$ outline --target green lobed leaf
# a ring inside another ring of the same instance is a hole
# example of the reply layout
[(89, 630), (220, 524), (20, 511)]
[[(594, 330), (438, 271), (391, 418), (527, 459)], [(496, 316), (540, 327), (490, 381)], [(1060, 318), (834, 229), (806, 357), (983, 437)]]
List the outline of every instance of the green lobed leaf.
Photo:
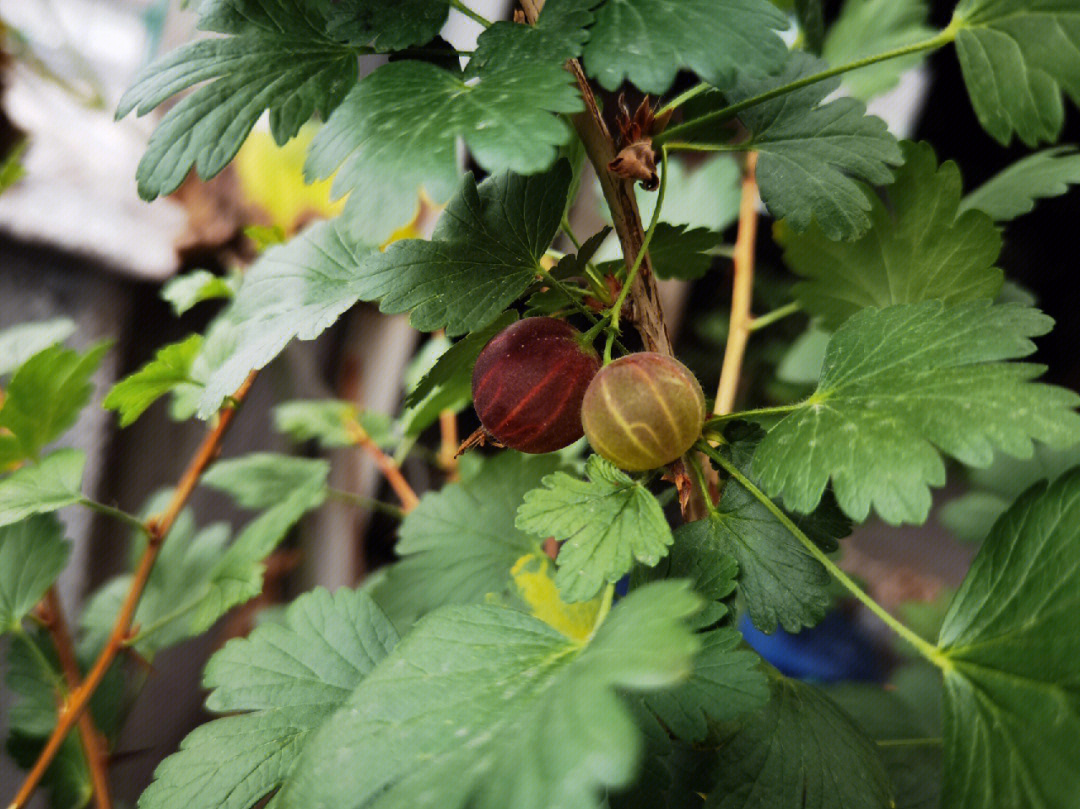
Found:
[(711, 251), (723, 242), (722, 236), (717, 232), (700, 228), (689, 229), (684, 226), (674, 226), (661, 221), (657, 226), (649, 246), (649, 256), (657, 277), (663, 279), (695, 280), (703, 277), (712, 265), (714, 258)]
[(425, 618), (355, 690), (346, 704), (317, 732), (279, 798), (281, 808), (428, 807), (489, 809), (598, 806), (602, 789), (626, 784), (633, 778), (643, 746), (632, 718), (617, 690), (650, 691), (680, 683), (690, 675), (699, 642), (684, 622), (701, 604), (683, 583), (662, 581), (636, 591), (619, 602), (588, 644), (576, 643), (533, 617), (512, 610), (490, 606), (447, 607)]
[(831, 477), (839, 507), (857, 522), (865, 519), (871, 507), (888, 523), (925, 522), (931, 502), (929, 487), (946, 482), (942, 451), (970, 466), (988, 466), (996, 449), (1017, 457), (1030, 457), (1035, 439), (1060, 448), (1080, 440), (1080, 417), (1074, 411), (1080, 398), (1071, 391), (1031, 381), (1045, 370), (1041, 365), (1003, 362), (1035, 351), (1030, 338), (1046, 333), (1053, 323), (1038, 311), (1022, 305), (974, 301), (947, 307), (938, 300), (879, 309), (864, 309), (849, 318), (830, 340), (817, 391), (769, 431), (754, 457), (754, 469), (765, 490), (796, 511), (806, 512), (816, 507)]
[(541, 62), (560, 63), (580, 55), (582, 47), (589, 37), (588, 29), (593, 21), (592, 9), (603, 0), (548, 0), (544, 5), (535, 25), (524, 25), (509, 21), (496, 21), (479, 36), (476, 49), (469, 61), (466, 71), (466, 77), (478, 76), (496, 66), (510, 65), (516, 62), (530, 64)]
[(968, 194), (960, 203), (960, 210), (977, 209), (985, 212), (997, 222), (1009, 221), (1032, 211), (1037, 199), (1062, 195), (1068, 192), (1069, 186), (1080, 183), (1080, 156), (1074, 147), (1058, 147), (1031, 154), (1014, 163)]
[(189, 273), (175, 277), (167, 282), (162, 288), (160, 294), (163, 300), (168, 302), (177, 316), (183, 315), (197, 304), (206, 300), (219, 299), (230, 299), (234, 297), (242, 276), (221, 277), (203, 269), (198, 269)]
[(0, 412), (0, 427), (9, 430), (17, 446), (19, 460), (37, 458), (42, 449), (60, 436), (75, 423), (79, 413), (89, 400), (93, 387), (90, 380), (109, 347), (109, 342), (101, 342), (83, 354), (59, 345), (53, 345), (32, 356), (15, 371), (7, 388)]
[(30, 517), (17, 523), (0, 528), (0, 635), (19, 629), (22, 620), (35, 606), (63, 570), (68, 558), (70, 548), (64, 537), (63, 527), (53, 515), (40, 515)]
[(329, 463), (322, 459), (305, 458), (266, 452), (258, 452), (239, 457), (217, 462), (201, 477), (202, 484), (226, 493), (231, 496), (240, 507), (253, 510), (273, 507), (287, 498), (293, 492), (303, 488), (316, 489), (325, 485), (329, 474)]
[(828, 696), (855, 721), (856, 725), (873, 741), (890, 778), (896, 809), (939, 809), (942, 783), (942, 744), (940, 723), (934, 727), (912, 707), (892, 683), (884, 687), (877, 684), (852, 682), (832, 686), (826, 689)]
[(361, 300), (380, 300), (380, 310), (387, 313), (411, 312), (410, 323), (419, 331), (432, 331), (443, 328), (449, 337), (486, 327), (534, 282), (540, 260), (558, 229), (571, 177), (570, 163), (561, 159), (549, 172), (528, 177), (507, 173), (491, 176), (478, 185), (468, 174), (459, 192), (444, 211), (430, 241), (408, 240), (393, 243), (384, 253), (372, 253), (360, 262), (356, 286)]
[(216, 412), (222, 401), (239, 387), (252, 369), (262, 368), (275, 358), (292, 339), (314, 340), (361, 297), (358, 268), (363, 256), (376, 248), (352, 239), (345, 234), (341, 218), (315, 224), (286, 244), (269, 248), (247, 271), (232, 307), (224, 315), (216, 337), (208, 333), (204, 354), (214, 348), (218, 358), (201, 369), (196, 360), (191, 375), (206, 384), (199, 400), (198, 415), (206, 419)]
[(191, 366), (202, 345), (202, 335), (195, 334), (180, 342), (167, 345), (157, 351), (154, 359), (138, 371), (115, 384), (105, 398), (102, 404), (105, 409), (119, 412), (121, 428), (127, 427), (141, 416), (150, 405), (179, 385), (190, 381)]
[(764, 709), (748, 715), (724, 733), (713, 764), (713, 785), (704, 804), (707, 809), (775, 809), (779, 807), (803, 807), (807, 809), (893, 809), (889, 779), (875, 746), (823, 692), (811, 685), (777, 676), (772, 680), (772, 697)]
[(35, 355), (52, 345), (61, 342), (74, 333), (76, 329), (75, 323), (66, 317), (21, 324), (3, 330), (0, 334), (0, 377), (9, 374)]
[(119, 102), (116, 116), (120, 119), (134, 110), (142, 116), (183, 90), (200, 85), (167, 112), (152, 135), (137, 171), (139, 194), (147, 200), (176, 191), (193, 166), (203, 180), (214, 176), (230, 162), (259, 118), (268, 110), (272, 134), (280, 145), (288, 141), (316, 112), (325, 119), (355, 83), (357, 75), (357, 49), (327, 34), (326, 2), (315, 8), (303, 0), (282, 0), (271, 5), (254, 0), (211, 0), (200, 7), (200, 28), (233, 36), (202, 39), (184, 45), (145, 67)]
[[(831, 25), (825, 38), (821, 56), (832, 66), (842, 65), (926, 40), (935, 33), (926, 23), (928, 12), (926, 0), (846, 0), (836, 21)], [(904, 57), (891, 59), (846, 73), (842, 80), (844, 88), (854, 97), (867, 101), (895, 87), (903, 73), (920, 63), (925, 57), (926, 53), (917, 53)]]
[(607, 90), (615, 90), (626, 79), (646, 93), (661, 95), (669, 89), (679, 70), (688, 68), (710, 84), (721, 87), (731, 86), (737, 73), (757, 77), (771, 74), (784, 63), (788, 51), (776, 32), (789, 26), (785, 16), (765, 0), (609, 0), (598, 10), (584, 54), (586, 70)]
[(442, 353), (430, 369), (405, 396), (406, 411), (403, 417), (403, 427), (406, 434), (418, 434), (432, 424), (443, 410), (460, 410), (472, 400), (471, 381), (473, 367), (479, 354), (487, 343), (498, 333), (518, 319), (517, 312), (509, 310), (498, 317), (488, 325), (471, 333), (455, 343)]
[(4, 478), (0, 478), (0, 526), (7, 526), (18, 522), (32, 515), (52, 512), (81, 501), (80, 487), (86, 459), (85, 452), (73, 449), (59, 449), (44, 457), (39, 463), (23, 467)]
[(739, 584), (751, 620), (762, 631), (772, 633), (780, 623), (788, 632), (798, 632), (802, 627), (816, 625), (825, 614), (831, 602), (828, 572), (805, 550), (761, 503), (735, 481), (727, 481), (715, 514), (681, 526), (675, 532), (675, 545), (692, 544), (734, 557), (738, 564)]
[(373, 590), (373, 597), (399, 627), (406, 626), (422, 614), (444, 605), (482, 602), (489, 593), (502, 593), (511, 586), (510, 569), (522, 555), (541, 552), (539, 540), (514, 527), (514, 515), (525, 494), (540, 485), (542, 479), (560, 467), (562, 461), (555, 455), (530, 456), (506, 450), (491, 458), (484, 458), (478, 471), (464, 480), (425, 494), (417, 507), (406, 516), (401, 526), (396, 551), (402, 559), (387, 568), (385, 579)]
[[(558, 147), (572, 137), (568, 126), (556, 113), (574, 113), (582, 109), (581, 99), (560, 58), (541, 61), (498, 60), (466, 82), (465, 76), (419, 61), (390, 62), (370, 74), (352, 89), (313, 140), (305, 169), (308, 179), (325, 179), (336, 172), (333, 189), (338, 196), (351, 191), (344, 214), (354, 236), (378, 244), (415, 214), (420, 187), (437, 203), (448, 199), (459, 180), (457, 145), (462, 138), (479, 165), (492, 174), (509, 171), (524, 175), (545, 171), (556, 161)], [(408, 137), (391, 136), (387, 133), (407, 133)]]
[(1002, 238), (990, 217), (977, 210), (957, 215), (961, 189), (960, 172), (951, 160), (938, 167), (932, 148), (926, 143), (902, 143), (904, 161), (887, 193), (888, 203), (871, 192), (870, 228), (861, 238), (846, 242), (833, 242), (815, 224), (799, 235), (777, 226), (778, 239), (785, 249), (784, 258), (790, 269), (807, 279), (795, 285), (794, 294), (809, 312), (820, 317), (823, 328), (834, 329), (859, 309), (938, 299), (950, 304), (996, 296), (1004, 276), (993, 264), (1000, 253)]
[(154, 780), (140, 798), (139, 809), (189, 809), (194, 806), (212, 806), (221, 809), (248, 809), (288, 781), (299, 756), (312, 735), (397, 643), (397, 633), (366, 594), (342, 588), (332, 595), (321, 587), (297, 599), (287, 608), (283, 621), (261, 625), (247, 638), (232, 640), (211, 658), (204, 675), (204, 686), (212, 690), (206, 706), (216, 713), (233, 714), (200, 726), (182, 742), (180, 751), (165, 759), (156, 769)]
[(667, 555), (651, 568), (641, 565), (635, 567), (631, 576), (631, 589), (652, 581), (667, 579), (686, 579), (705, 602), (704, 608), (689, 621), (694, 629), (707, 629), (713, 627), (731, 613), (726, 602), (736, 590), (739, 567), (734, 557), (721, 553), (710, 537), (702, 532), (689, 532), (681, 530), (675, 530), (673, 543)]
[(155, 130), (136, 173), (140, 196), (147, 201), (174, 192), (183, 182), (193, 167), (200, 178), (211, 179), (230, 163), (263, 113), (269, 108), (276, 141), (281, 145), (296, 135), (302, 125), (315, 114), (326, 115), (335, 108), (356, 78), (356, 56), (352, 51), (332, 44), (259, 35), (202, 40), (186, 45), (147, 67), (122, 101), (116, 117), (120, 118), (135, 108), (141, 116), (158, 105), (168, 91), (187, 89), (191, 77), (213, 80), (193, 92), (167, 113)]
[(587, 482), (561, 471), (543, 478), (542, 486), (526, 494), (517, 512), (515, 527), (543, 538), (552, 536), (561, 543), (555, 580), (563, 600), (574, 602), (591, 599), (607, 584), (613, 584), (630, 571), (635, 561), (652, 567), (667, 554), (673, 536), (660, 504), (642, 482), (631, 477), (598, 455), (591, 455), (586, 465)]
[(383, 0), (331, 0), (329, 5), (323, 0), (321, 6), (328, 19), (330, 35), (344, 39), (354, 45), (371, 46), (378, 50), (396, 50), (429, 42), (439, 33), (446, 21), (449, 8), (448, 0), (396, 0), (390, 4)]
[(763, 708), (769, 699), (768, 677), (759, 669), (760, 657), (750, 649), (738, 649), (742, 635), (733, 627), (723, 627), (701, 634), (702, 648), (695, 657), (693, 674), (687, 681), (671, 688), (647, 695), (644, 700), (647, 707), (657, 715), (667, 730), (683, 741), (700, 742), (706, 738), (710, 723), (730, 721), (750, 712)]
[(945, 781), (941, 806), (960, 809), (985, 809), (1002, 806), (1066, 807), (1080, 794), (1080, 770), (1076, 766), (1076, 739), (1080, 737), (1080, 632), (1076, 623), (1080, 614), (1080, 469), (1074, 469), (1052, 483), (1039, 483), (1022, 495), (994, 526), (950, 606), (939, 639), (945, 679)]
[(1080, 103), (1080, 7), (1072, 0), (961, 0), (955, 10), (951, 26), (955, 31), (957, 53), (972, 105), (983, 128), (1001, 144), (1008, 144), (1014, 131), (1025, 144), (1035, 147), (1039, 142), (1057, 140), (1064, 118), (1061, 94), (1065, 93), (1076, 103)]
[[(749, 131), (749, 138), (737, 144), (739, 149), (758, 150), (757, 179), (762, 199), (774, 218), (785, 220), (796, 233), (807, 229), (813, 220), (829, 239), (852, 239), (870, 227), (868, 190), (853, 178), (880, 185), (893, 180), (889, 166), (903, 162), (900, 148), (882, 120), (866, 114), (864, 104), (852, 98), (824, 99), (839, 87), (839, 77), (816, 83), (741, 111), (738, 117)], [(805, 53), (794, 52), (781, 74), (763, 79), (741, 78), (727, 94), (728, 101), (737, 103), (825, 69), (824, 63)]]

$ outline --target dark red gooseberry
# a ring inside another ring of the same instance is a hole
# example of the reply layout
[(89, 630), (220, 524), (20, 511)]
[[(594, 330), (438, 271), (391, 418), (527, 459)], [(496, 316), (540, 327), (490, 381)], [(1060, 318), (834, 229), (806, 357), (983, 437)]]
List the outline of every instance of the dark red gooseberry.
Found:
[(496, 335), (480, 353), (473, 370), (472, 385), (474, 407), (485, 430), (503, 445), (527, 453), (545, 453), (563, 448), (582, 437), (581, 406), (585, 391), (600, 366), (599, 357), (593, 348), (580, 342), (581, 333), (568, 323), (554, 318), (534, 317), (518, 321)]
[(673, 358), (658, 353), (642, 352), (624, 356), (604, 367), (596, 375), (586, 392), (582, 407), (583, 428), (590, 444), (597, 453), (626, 471), (643, 471), (671, 463), (685, 453), (699, 437), (705, 420), (705, 400), (700, 384), (688, 368)]

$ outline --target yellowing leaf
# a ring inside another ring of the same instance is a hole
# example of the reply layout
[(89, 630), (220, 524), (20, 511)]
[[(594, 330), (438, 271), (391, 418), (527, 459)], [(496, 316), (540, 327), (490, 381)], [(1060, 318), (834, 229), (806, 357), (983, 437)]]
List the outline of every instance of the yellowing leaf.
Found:
[(303, 163), (316, 129), (314, 125), (305, 125), (297, 136), (282, 146), (278, 146), (269, 132), (254, 130), (237, 153), (235, 164), (243, 195), (269, 215), (273, 226), (279, 227), (288, 233), (294, 232), (313, 217), (329, 218), (341, 213), (346, 199), (331, 201), (330, 193), (331, 179), (308, 184), (304, 182)]
[(519, 558), (511, 570), (511, 575), (521, 598), (528, 604), (532, 615), (571, 639), (583, 642), (587, 639), (595, 625), (600, 599), (568, 604), (562, 600), (550, 572), (550, 562), (546, 557), (538, 554), (527, 554)]

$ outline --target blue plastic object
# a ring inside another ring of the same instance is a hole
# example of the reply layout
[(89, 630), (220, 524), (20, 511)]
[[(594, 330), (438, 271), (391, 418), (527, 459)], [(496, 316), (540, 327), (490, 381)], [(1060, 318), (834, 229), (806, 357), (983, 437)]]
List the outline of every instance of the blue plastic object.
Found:
[(880, 650), (871, 641), (843, 611), (833, 611), (816, 626), (796, 634), (790, 634), (778, 628), (772, 635), (757, 630), (745, 615), (740, 619), (739, 628), (748, 643), (770, 663), (786, 676), (817, 682), (831, 682), (847, 680), (881, 681), (885, 680), (885, 667)]

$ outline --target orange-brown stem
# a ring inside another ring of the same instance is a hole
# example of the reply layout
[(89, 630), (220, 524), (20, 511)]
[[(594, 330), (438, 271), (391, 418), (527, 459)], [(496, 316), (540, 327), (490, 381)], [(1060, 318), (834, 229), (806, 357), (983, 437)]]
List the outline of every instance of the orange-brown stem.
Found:
[(751, 313), (754, 269), (755, 248), (758, 218), (757, 206), (758, 192), (755, 173), (757, 158), (756, 151), (747, 154), (742, 186), (739, 221), (733, 256), (734, 276), (729, 331), (717, 394), (713, 411), (714, 415), (726, 415), (733, 411), (737, 395), (743, 361), (753, 321)]
[(83, 682), (69, 694), (69, 698), (58, 714), (57, 724), (8, 809), (21, 809), (28, 801), (69, 733), (87, 709), (91, 698), (103, 680), (116, 656), (126, 647), (137, 607), (164, 541), (203, 473), (219, 454), (222, 441), (256, 375), (254, 370), (218, 414), (217, 423), (207, 434), (186, 469), (165, 509), (145, 522), (144, 527), (148, 540), (134, 573), (126, 595), (105, 645)]
[[(81, 673), (77, 660), (73, 641), (57, 590), (54, 585), (47, 590), (42, 603), (44, 610), (44, 624), (53, 643), (68, 690), (73, 691), (81, 685)], [(88, 712), (79, 717), (78, 728), (90, 774), (97, 809), (111, 809), (112, 805), (108, 782), (108, 757), (105, 741)], [(65, 699), (61, 695), (58, 706), (63, 710)]]
[(399, 499), (403, 512), (408, 514), (419, 502), (419, 498), (403, 475), (398, 464), (380, 448), (363, 428), (357, 422), (350, 422), (347, 427), (352, 438), (356, 445), (372, 459)]
[(458, 473), (457, 450), (459, 442), (459, 438), (456, 413), (451, 410), (443, 410), (439, 416), (441, 442), (437, 460), (441, 468), (445, 470), (450, 481), (456, 481), (459, 477)]

